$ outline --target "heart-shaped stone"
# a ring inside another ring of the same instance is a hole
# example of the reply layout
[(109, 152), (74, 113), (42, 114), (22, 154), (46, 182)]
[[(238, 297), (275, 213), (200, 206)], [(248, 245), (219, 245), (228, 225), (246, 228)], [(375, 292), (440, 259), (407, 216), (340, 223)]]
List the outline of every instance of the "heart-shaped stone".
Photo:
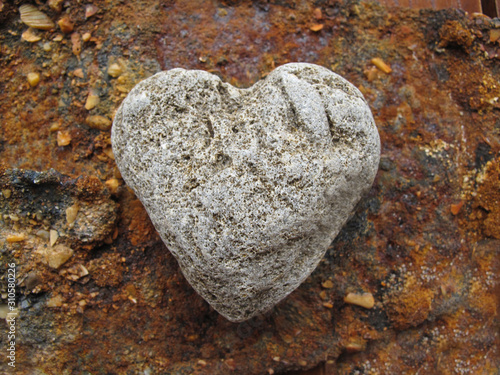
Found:
[(207, 72), (176, 69), (159, 73), (139, 83), (127, 96), (116, 113), (112, 130), (112, 145), (117, 164), (124, 179), (143, 203), (157, 231), (178, 262), (184, 275), (197, 292), (219, 312), (231, 321), (243, 321), (269, 309), (298, 287), (312, 272), (364, 193), (370, 188), (378, 168), (380, 149), (379, 136), (369, 108), (358, 89), (341, 77), (325, 68), (311, 64), (294, 63), (281, 66), (250, 88), (238, 89)]

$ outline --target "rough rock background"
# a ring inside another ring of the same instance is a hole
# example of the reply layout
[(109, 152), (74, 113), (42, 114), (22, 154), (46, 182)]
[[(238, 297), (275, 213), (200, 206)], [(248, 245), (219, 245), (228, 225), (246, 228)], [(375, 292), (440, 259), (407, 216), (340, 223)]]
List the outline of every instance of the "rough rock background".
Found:
[[(60, 30), (31, 32), (21, 39), (28, 27), (19, 21), (18, 1), (0, 2), (0, 129), (1, 183), (0, 270), (5, 279), (6, 262), (18, 264), (18, 304), (17, 373), (84, 373), (275, 374), (308, 369), (317, 374), (414, 373), (495, 374), (500, 366), (498, 330), (500, 221), (499, 21), (454, 10), (433, 11), (386, 8), (375, 3), (319, 1), (224, 2), (168, 1), (95, 1), (96, 12), (81, 2), (33, 2), (55, 22), (65, 19)], [(376, 183), (310, 278), (268, 314), (240, 324), (229, 323), (206, 304), (187, 283), (148, 220), (143, 207), (122, 182), (115, 167), (109, 141), (109, 128), (115, 109), (134, 84), (159, 70), (180, 67), (213, 71), (236, 86), (247, 87), (281, 63), (303, 61), (330, 67), (360, 88), (370, 105), (381, 135), (382, 157)], [(50, 252), (58, 244), (74, 250), (71, 257), (56, 270), (45, 263), (63, 252)], [(371, 309), (343, 301), (348, 293), (370, 293), (375, 302)], [(29, 73), (39, 73), (39, 82), (32, 87), (27, 79)], [(6, 347), (6, 334), (0, 334), (0, 347)], [(55, 230), (58, 238), (52, 248), (49, 243)], [(3, 358), (0, 369), (9, 371)]]

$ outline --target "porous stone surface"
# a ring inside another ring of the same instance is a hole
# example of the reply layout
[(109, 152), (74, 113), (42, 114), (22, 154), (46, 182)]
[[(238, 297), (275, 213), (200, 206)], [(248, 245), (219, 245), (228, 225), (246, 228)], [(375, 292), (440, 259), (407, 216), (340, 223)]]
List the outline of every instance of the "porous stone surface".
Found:
[(139, 83), (129, 94), (116, 113), (112, 130), (113, 151), (123, 178), (141, 200), (163, 241), (176, 258), (184, 275), (197, 292), (230, 321), (243, 321), (269, 309), (299, 286), (314, 269), (364, 193), (370, 188), (378, 168), (380, 149), (379, 135), (370, 110), (361, 93), (349, 82), (326, 68), (306, 63), (293, 63), (279, 67), (249, 89), (238, 89), (205, 71), (177, 69), (159, 73)]

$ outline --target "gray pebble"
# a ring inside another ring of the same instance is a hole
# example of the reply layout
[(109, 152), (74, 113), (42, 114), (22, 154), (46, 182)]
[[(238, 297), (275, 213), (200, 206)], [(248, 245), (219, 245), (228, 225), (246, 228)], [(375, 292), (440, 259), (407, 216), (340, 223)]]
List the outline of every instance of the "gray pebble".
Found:
[(167, 247), (177, 259), (184, 275), (197, 292), (227, 319), (237, 322), (246, 320), (271, 308), (295, 289), (310, 275), (339, 231), (352, 214), (356, 204), (370, 188), (378, 168), (380, 153), (380, 139), (370, 110), (360, 91), (343, 78), (323, 67), (302, 63), (292, 63), (279, 67), (249, 89), (238, 89), (207, 72), (176, 69), (159, 73), (141, 82), (130, 92), (116, 113), (112, 130), (113, 151), (122, 176), (144, 205), (153, 223)]

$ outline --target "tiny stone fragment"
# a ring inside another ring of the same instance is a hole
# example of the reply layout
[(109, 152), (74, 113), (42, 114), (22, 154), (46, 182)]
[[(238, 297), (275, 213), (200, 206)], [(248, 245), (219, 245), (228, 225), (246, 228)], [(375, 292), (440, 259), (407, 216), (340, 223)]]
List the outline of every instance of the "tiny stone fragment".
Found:
[(365, 308), (369, 309), (373, 308), (375, 303), (373, 295), (370, 293), (349, 293), (345, 296), (344, 301), (345, 303), (357, 305)]
[(82, 35), (82, 39), (84, 42), (88, 42), (91, 38), (91, 34), (88, 32), (87, 32)]
[(49, 128), (49, 131), (52, 132), (58, 131), (60, 128), (60, 124), (57, 122), (55, 122), (51, 124)]
[(333, 288), (334, 284), (333, 284), (332, 280), (327, 280), (322, 283), (322, 287), (326, 289), (330, 289)]
[(51, 248), (56, 243), (59, 237), (59, 235), (57, 231), (55, 230), (50, 230), (49, 233), (49, 241)]
[(115, 159), (114, 156), (113, 152), (111, 147), (110, 147), (103, 149), (103, 154), (104, 154), (109, 158), (113, 160)]
[(60, 295), (54, 295), (56, 296), (52, 296), (47, 302), (47, 307), (51, 308), (54, 307), (58, 307), (62, 306), (63, 300), (62, 296)]
[(56, 269), (60, 267), (65, 263), (71, 258), (73, 254), (73, 250), (65, 245), (60, 244), (50, 248), (44, 249), (44, 257), (42, 257), (42, 261), (50, 267)]
[(77, 56), (79, 56), (80, 55), (82, 46), (81, 45), (81, 41), (79, 33), (75, 33), (77, 32), (71, 34), (72, 50), (73, 54)]
[(122, 69), (119, 64), (115, 63), (111, 64), (113, 65), (110, 65), (107, 72), (111, 77), (115, 78), (121, 75), (122, 73)]
[(85, 18), (89, 18), (97, 13), (99, 9), (98, 7), (92, 4), (89, 4), (85, 6)]
[(500, 38), (500, 29), (493, 29), (489, 31), (491, 32), (490, 33), (489, 38), (490, 43), (493, 43), (499, 40)]
[(372, 59), (371, 62), (373, 64), (380, 70), (385, 73), (388, 74), (392, 72), (392, 70), (389, 65), (386, 64), (382, 59), (377, 57)]
[(36, 272), (33, 272), (33, 271), (29, 273), (24, 281), (24, 283), (27, 289), (30, 290), (34, 289), (35, 287), (41, 283), (40, 275)]
[(94, 108), (98, 105), (100, 101), (99, 96), (93, 94), (89, 94), (89, 95), (87, 98), (85, 106), (85, 109), (90, 110)]
[(74, 28), (74, 24), (73, 23), (68, 16), (65, 16), (62, 18), (57, 22), (59, 27), (63, 33), (68, 34), (72, 32)]
[(6, 239), (9, 243), (21, 242), (25, 240), (26, 239), (25, 235), (21, 234), (14, 234), (12, 235), (8, 235)]
[(90, 273), (89, 272), (85, 266), (81, 264), (77, 264), (69, 268), (65, 271), (65, 277), (70, 280), (72, 281), (76, 281), (83, 277), (88, 275)]
[(72, 224), (76, 219), (80, 206), (77, 204), (79, 203), (76, 203), (66, 209), (66, 219), (68, 224)]
[(313, 12), (314, 18), (318, 20), (321, 20), (323, 18), (322, 13), (322, 12), (321, 8), (315, 8)]
[(111, 193), (114, 194), (117, 192), (119, 186), (119, 182), (116, 178), (112, 178), (108, 180), (105, 183), (106, 186)]
[(355, 338), (348, 343), (345, 348), (349, 353), (354, 353), (364, 351), (366, 348), (366, 340), (364, 340), (360, 338)]
[(40, 74), (36, 72), (31, 72), (27, 74), (27, 79), (30, 86), (33, 87), (37, 86), (40, 80)]
[(41, 40), (41, 36), (35, 33), (34, 29), (30, 27), (25, 31), (21, 34), (22, 39), (28, 42), (33, 43)]
[(71, 142), (71, 136), (69, 132), (65, 131), (58, 131), (57, 136), (57, 145), (60, 146), (66, 146), (70, 144)]
[(9, 199), (11, 197), (12, 191), (9, 189), (2, 189), (2, 195), (7, 199)]
[(77, 275), (80, 277), (83, 277), (89, 274), (89, 273), (86, 267), (81, 264), (79, 264), (78, 267), (78, 271)]
[(55, 11), (60, 12), (62, 9), (62, 5), (64, 1), (65, 0), (49, 0), (48, 3), (49, 7), (53, 9)]
[(86, 122), (88, 126), (94, 129), (103, 130), (101, 131), (109, 130), (111, 127), (111, 120), (110, 120), (106, 117), (98, 115), (91, 115), (93, 116), (89, 116), (86, 118)]
[(40, 230), (39, 230), (35, 233), (36, 235), (37, 236), (47, 241), (49, 241), (50, 237), (50, 233), (47, 231), (42, 229)]
[(310, 31), (317, 32), (321, 31), (324, 27), (324, 25), (322, 24), (315, 24), (310, 27)]
[(77, 77), (83, 79), (84, 77), (84, 73), (82, 69), (80, 68), (73, 70), (73, 74)]
[(458, 202), (460, 203), (453, 204), (451, 205), (450, 210), (452, 214), (456, 216), (460, 211), (464, 203), (463, 201)]

